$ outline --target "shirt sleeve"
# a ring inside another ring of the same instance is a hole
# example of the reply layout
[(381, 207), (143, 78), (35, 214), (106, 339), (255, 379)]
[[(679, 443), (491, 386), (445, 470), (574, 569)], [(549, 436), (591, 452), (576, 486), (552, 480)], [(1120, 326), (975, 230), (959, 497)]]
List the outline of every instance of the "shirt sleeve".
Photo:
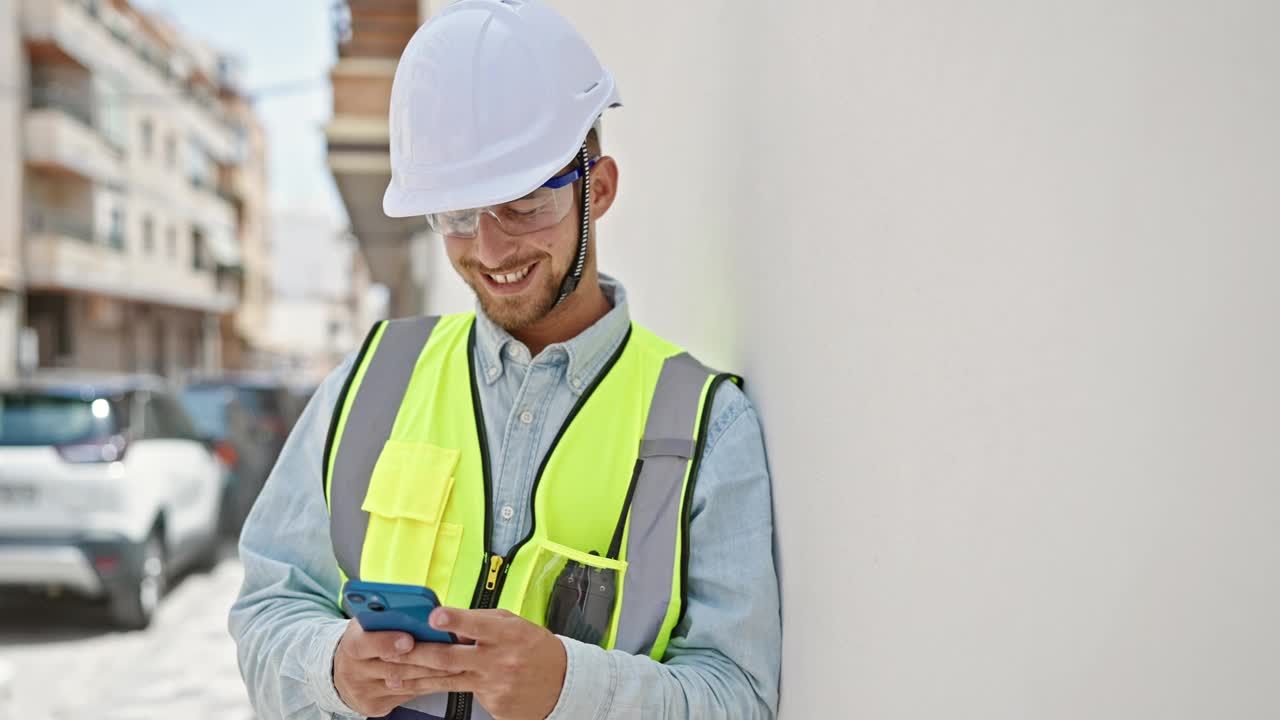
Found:
[(329, 517), (323, 492), (322, 461), (329, 422), (343, 383), (355, 360), (350, 355), (318, 388), (289, 437), (242, 530), (238, 552), (244, 569), (244, 583), (229, 613), (229, 630), (237, 645), (239, 666), (258, 718), (300, 718), (361, 717), (341, 702), (332, 680), (333, 654), (347, 623), (337, 603), (340, 579), (330, 540)]
[(662, 663), (620, 651), (611, 651), (562, 637), (569, 661), (559, 702), (548, 720), (648, 718), (775, 718), (777, 712), (781, 649), (781, 628), (778, 582), (774, 563), (771, 490), (760, 422), (747, 397), (734, 385), (725, 382), (714, 397), (711, 424), (695, 488), (689, 534), (690, 551), (685, 618), (675, 629)]

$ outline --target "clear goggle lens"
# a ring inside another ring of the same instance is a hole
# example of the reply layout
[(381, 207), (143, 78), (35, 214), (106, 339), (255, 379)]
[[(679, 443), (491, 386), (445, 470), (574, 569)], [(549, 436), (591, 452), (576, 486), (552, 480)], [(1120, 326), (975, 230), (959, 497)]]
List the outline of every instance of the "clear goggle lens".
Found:
[(490, 215), (504, 232), (511, 235), (523, 235), (547, 229), (560, 223), (568, 214), (573, 206), (573, 185), (566, 185), (559, 188), (542, 187), (523, 197), (509, 202), (478, 208), (428, 214), (426, 218), (428, 225), (441, 235), (470, 238), (476, 235), (481, 214)]

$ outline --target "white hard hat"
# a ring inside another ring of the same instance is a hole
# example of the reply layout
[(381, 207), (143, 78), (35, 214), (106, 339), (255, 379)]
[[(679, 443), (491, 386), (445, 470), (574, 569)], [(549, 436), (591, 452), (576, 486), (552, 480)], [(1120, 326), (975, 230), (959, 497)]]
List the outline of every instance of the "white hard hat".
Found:
[(613, 76), (603, 68), (585, 41), (564, 18), (539, 0), (459, 0), (417, 30), (405, 48), (395, 72), (391, 96), (389, 124), (392, 176), (382, 201), (386, 216), (403, 217), (486, 206), (522, 197), (547, 181), (575, 158), (590, 128), (605, 109), (620, 104)]

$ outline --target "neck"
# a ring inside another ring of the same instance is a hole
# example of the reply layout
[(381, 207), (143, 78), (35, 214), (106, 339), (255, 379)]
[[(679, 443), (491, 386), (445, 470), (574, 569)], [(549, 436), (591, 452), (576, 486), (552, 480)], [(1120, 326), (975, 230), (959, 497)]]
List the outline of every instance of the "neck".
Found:
[(529, 350), (532, 356), (536, 356), (548, 345), (572, 339), (590, 327), (610, 311), (611, 307), (599, 283), (598, 275), (593, 268), (584, 273), (577, 289), (545, 317), (531, 325), (511, 333), (513, 337), (525, 345)]

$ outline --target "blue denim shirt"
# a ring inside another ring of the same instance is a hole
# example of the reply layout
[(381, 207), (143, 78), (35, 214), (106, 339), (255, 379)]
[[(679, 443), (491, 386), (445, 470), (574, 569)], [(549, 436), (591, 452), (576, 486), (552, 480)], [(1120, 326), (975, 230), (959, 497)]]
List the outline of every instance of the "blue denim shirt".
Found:
[[(663, 663), (561, 637), (569, 659), (562, 692), (551, 718), (773, 718), (777, 713), (781, 650), (778, 584), (773, 561), (771, 495), (760, 423), (747, 398), (733, 383), (723, 383), (716, 394), (692, 508), (686, 615), (674, 632)], [(320, 386), (296, 426), (245, 525), (239, 544), (246, 579), (229, 615), (229, 628), (237, 644), (240, 668), (259, 718), (359, 717), (340, 700), (331, 680), (333, 653), (347, 623), (335, 601), (341, 584), (329, 534), (329, 518), (323, 493), (321, 464), (331, 413), (355, 358), (351, 355)], [(529, 531), (531, 519), (530, 489), (539, 464), (574, 403), (623, 340), (630, 320), (624, 288), (604, 275), (600, 281), (614, 308), (595, 324), (568, 342), (552, 344), (532, 358), (527, 348), (477, 310), (476, 364), (493, 472), (491, 549), (503, 554)]]

